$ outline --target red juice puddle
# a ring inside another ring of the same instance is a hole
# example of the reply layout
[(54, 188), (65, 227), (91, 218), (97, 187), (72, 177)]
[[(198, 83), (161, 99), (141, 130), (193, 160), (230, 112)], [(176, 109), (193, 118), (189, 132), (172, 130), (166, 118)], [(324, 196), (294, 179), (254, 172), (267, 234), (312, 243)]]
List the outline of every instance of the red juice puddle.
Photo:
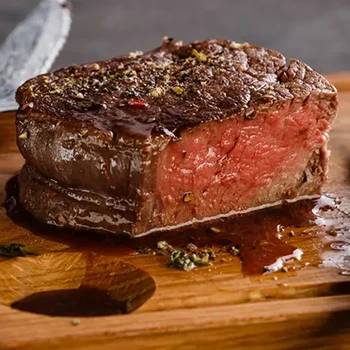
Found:
[(210, 250), (215, 252), (218, 258), (221, 253), (233, 252), (242, 259), (242, 270), (244, 274), (259, 274), (280, 269), (283, 264), (284, 260), (295, 258), (300, 259), (302, 252), (295, 246), (281, 239), (280, 231), (287, 227), (291, 230), (305, 229), (315, 227), (315, 223), (323, 224), (319, 214), (323, 210), (332, 209), (333, 201), (326, 197), (296, 201), (251, 212), (196, 225), (174, 231), (167, 231), (155, 233), (142, 237), (133, 239), (129, 237), (122, 236), (104, 235), (92, 232), (82, 232), (50, 226), (39, 222), (28, 213), (18, 204), (17, 195), (17, 178), (12, 178), (6, 186), (7, 198), (3, 205), (7, 208), (8, 216), (17, 224), (28, 229), (37, 235), (54, 241), (58, 241), (69, 245), (72, 250), (101, 252), (105, 254), (121, 255), (132, 254), (139, 252), (156, 253), (157, 242), (164, 241), (176, 248), (185, 248), (190, 243), (194, 244), (200, 250)]

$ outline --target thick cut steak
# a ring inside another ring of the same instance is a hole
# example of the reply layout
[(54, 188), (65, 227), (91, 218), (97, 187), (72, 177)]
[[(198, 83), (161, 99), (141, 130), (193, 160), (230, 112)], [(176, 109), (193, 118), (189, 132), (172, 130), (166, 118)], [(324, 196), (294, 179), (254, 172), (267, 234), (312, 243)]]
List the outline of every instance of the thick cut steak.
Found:
[(106, 61), (69, 67), (31, 79), (17, 90), (17, 100), (20, 106), (17, 116), (17, 138), (19, 147), (26, 161), (20, 176), (20, 201), (33, 215), (50, 224), (115, 233), (126, 233), (136, 236), (160, 229), (167, 229), (265, 206), (284, 200), (319, 194), (327, 172), (327, 133), (336, 114), (338, 102), (336, 89), (324, 78), (302, 62), (292, 59), (288, 65), (282, 55), (274, 51), (255, 46), (216, 39), (184, 45), (166, 38), (160, 47), (147, 53), (133, 53)]

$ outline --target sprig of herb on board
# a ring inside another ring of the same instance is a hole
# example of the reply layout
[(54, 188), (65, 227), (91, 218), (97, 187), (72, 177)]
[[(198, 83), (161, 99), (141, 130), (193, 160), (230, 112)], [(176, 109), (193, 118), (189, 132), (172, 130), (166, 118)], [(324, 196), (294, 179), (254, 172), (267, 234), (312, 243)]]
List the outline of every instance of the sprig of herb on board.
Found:
[(170, 262), (169, 266), (187, 271), (189, 271), (196, 267), (201, 266), (209, 266), (213, 264), (209, 261), (210, 257), (210, 253), (201, 253), (200, 257), (193, 252), (189, 252), (185, 250), (175, 249), (165, 241), (160, 241), (157, 245), (158, 249), (162, 255), (166, 255), (167, 253), (171, 253), (170, 258), (171, 262)]
[(25, 245), (16, 243), (10, 243), (12, 244), (4, 245), (0, 245), (0, 256), (8, 258), (23, 257), (27, 256), (28, 255), (39, 255), (36, 251), (26, 248)]

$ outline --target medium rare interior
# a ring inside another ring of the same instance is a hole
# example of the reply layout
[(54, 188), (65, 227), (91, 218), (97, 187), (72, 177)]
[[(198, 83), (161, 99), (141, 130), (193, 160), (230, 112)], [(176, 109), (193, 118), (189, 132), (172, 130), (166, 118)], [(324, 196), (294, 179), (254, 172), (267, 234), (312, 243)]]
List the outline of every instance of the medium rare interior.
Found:
[(318, 193), (325, 177), (327, 132), (329, 128), (328, 115), (314, 103), (293, 103), (284, 105), (283, 109), (259, 115), (254, 120), (245, 120), (240, 116), (234, 116), (225, 120), (200, 125), (183, 133), (181, 140), (173, 142), (160, 154), (157, 170), (156, 199), (154, 219), (162, 226), (172, 225), (183, 222), (210, 217), (235, 211), (239, 211), (284, 199), (292, 198), (306, 194)]

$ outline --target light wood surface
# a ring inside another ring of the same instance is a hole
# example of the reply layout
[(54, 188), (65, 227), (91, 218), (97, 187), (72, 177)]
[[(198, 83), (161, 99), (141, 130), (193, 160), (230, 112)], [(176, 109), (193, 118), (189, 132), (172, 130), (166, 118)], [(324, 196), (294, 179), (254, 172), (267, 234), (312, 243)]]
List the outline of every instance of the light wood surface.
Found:
[[(92, 252), (87, 252), (86, 244), (80, 244), (79, 238), (68, 239), (51, 232), (34, 232), (12, 222), (1, 207), (0, 214), (0, 244), (15, 242), (24, 244), (38, 251), (41, 255), (0, 261), (0, 349), (209, 349), (350, 349), (350, 276), (340, 275), (340, 267), (349, 262), (344, 251), (333, 257), (333, 267), (323, 268), (317, 267), (322, 261), (318, 241), (304, 236), (293, 237), (293, 244), (303, 249), (306, 255), (295, 271), (262, 276), (243, 276), (239, 259), (228, 255), (224, 262), (218, 261), (211, 267), (205, 267), (188, 272), (171, 269), (165, 265), (168, 257), (115, 253), (108, 243), (99, 241), (94, 242)], [(84, 280), (88, 279), (92, 286), (101, 286), (125, 299), (128, 293), (134, 296), (132, 308), (142, 305), (132, 314), (80, 318), (80, 325), (72, 326), (72, 317), (52, 317), (20, 311), (9, 307), (11, 303), (38, 291), (75, 288)], [(331, 76), (331, 80), (339, 87), (341, 104), (339, 116), (331, 133), (332, 160), (330, 166), (330, 180), (324, 190), (342, 198), (341, 208), (344, 214), (335, 224), (341, 223), (345, 233), (342, 240), (349, 240), (350, 190), (348, 183), (350, 120), (350, 75)], [(0, 193), (4, 199), (4, 186), (7, 180), (20, 169), (23, 161), (17, 150), (15, 142), (13, 113), (0, 115)]]

